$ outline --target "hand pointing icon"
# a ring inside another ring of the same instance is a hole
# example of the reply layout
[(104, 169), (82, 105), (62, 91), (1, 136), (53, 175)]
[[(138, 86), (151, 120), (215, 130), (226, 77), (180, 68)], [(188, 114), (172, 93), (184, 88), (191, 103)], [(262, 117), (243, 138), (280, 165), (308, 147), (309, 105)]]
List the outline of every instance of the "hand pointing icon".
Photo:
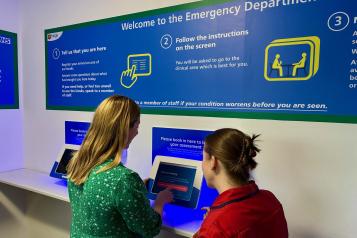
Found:
[(122, 72), (120, 81), (122, 86), (126, 88), (130, 88), (134, 85), (138, 78), (138, 77), (135, 73), (136, 69), (136, 65), (132, 65), (132, 67)]

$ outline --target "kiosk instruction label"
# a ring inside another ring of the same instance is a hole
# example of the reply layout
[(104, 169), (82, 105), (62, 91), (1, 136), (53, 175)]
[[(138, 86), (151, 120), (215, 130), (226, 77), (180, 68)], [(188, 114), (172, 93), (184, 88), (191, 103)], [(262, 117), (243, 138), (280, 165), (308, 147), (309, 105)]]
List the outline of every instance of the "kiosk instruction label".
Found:
[(0, 109), (15, 109), (19, 108), (18, 87), (18, 76), (17, 53), (17, 34), (9, 32), (0, 30)]

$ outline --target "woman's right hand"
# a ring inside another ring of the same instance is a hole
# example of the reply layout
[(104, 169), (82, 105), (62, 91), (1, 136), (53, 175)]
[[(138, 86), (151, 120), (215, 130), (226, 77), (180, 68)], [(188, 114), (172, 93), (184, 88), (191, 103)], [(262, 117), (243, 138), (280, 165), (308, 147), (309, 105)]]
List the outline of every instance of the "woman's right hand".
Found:
[(172, 192), (168, 189), (164, 189), (166, 190), (163, 190), (157, 194), (157, 197), (154, 203), (154, 210), (161, 215), (162, 215), (162, 212), (164, 205), (173, 201), (173, 196)]

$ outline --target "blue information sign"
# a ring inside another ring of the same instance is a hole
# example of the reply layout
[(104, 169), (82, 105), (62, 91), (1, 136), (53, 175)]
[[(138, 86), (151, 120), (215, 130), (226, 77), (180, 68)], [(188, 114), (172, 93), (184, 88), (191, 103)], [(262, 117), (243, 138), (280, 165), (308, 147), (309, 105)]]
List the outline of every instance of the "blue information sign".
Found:
[(67, 121), (66, 121), (65, 122), (65, 144), (80, 145), (81, 145), (83, 141), (90, 126), (90, 123), (88, 122)]
[(19, 108), (18, 83), (18, 78), (17, 45), (17, 34), (9, 32), (0, 30), (0, 109), (15, 109)]
[(348, 0), (264, 1), (215, 1), (198, 2), (102, 20), (46, 30), (47, 94), (47, 109), (82, 110), (92, 110), (105, 98), (113, 94), (127, 95), (137, 101), (145, 113), (273, 119), (342, 122), (357, 123), (357, 112), (355, 102), (357, 98), (357, 17), (353, 9), (357, 9), (357, 2)]

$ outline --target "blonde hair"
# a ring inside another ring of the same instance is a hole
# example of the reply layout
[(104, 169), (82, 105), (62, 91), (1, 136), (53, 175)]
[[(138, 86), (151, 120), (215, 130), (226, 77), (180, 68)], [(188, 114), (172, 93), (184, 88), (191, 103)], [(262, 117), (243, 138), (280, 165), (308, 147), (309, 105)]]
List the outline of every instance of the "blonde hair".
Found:
[(122, 150), (126, 148), (128, 141), (129, 131), (139, 119), (140, 115), (140, 107), (132, 100), (124, 96), (114, 95), (102, 101), (95, 111), (91, 125), (86, 135), (78, 152), (76, 152), (67, 167), (67, 175), (68, 179), (77, 185), (81, 185), (85, 182), (91, 171), (94, 167), (99, 165), (111, 158), (115, 158), (112, 162), (98, 170), (97, 173), (105, 171), (117, 166), (121, 161)]

